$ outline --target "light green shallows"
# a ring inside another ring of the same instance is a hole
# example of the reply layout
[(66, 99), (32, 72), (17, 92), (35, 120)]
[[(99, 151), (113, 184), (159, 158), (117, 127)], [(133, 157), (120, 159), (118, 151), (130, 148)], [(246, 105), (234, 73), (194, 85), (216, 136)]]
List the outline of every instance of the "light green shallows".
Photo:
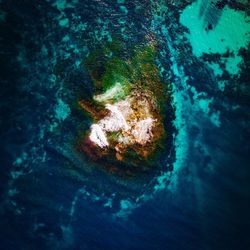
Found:
[(69, 104), (64, 103), (62, 99), (58, 99), (58, 102), (55, 108), (56, 116), (57, 119), (62, 121), (64, 120), (70, 115), (71, 111), (68, 105)]
[(223, 59), (225, 63), (227, 71), (231, 74), (238, 74), (240, 69), (239, 67), (242, 62), (242, 57), (237, 54), (241, 48), (247, 48), (249, 44), (250, 40), (250, 18), (246, 16), (244, 12), (240, 11), (236, 11), (227, 7), (225, 7), (220, 18), (218, 23), (212, 30), (206, 31), (205, 28), (204, 15), (200, 17), (199, 14), (202, 2), (202, 0), (198, 0), (184, 9), (183, 13), (181, 14), (180, 19), (181, 24), (185, 26), (189, 29), (190, 33), (186, 35), (190, 42), (193, 50), (193, 54), (198, 57), (202, 56), (205, 53), (212, 54), (216, 53), (223, 54), (228, 51), (232, 53), (231, 57)]

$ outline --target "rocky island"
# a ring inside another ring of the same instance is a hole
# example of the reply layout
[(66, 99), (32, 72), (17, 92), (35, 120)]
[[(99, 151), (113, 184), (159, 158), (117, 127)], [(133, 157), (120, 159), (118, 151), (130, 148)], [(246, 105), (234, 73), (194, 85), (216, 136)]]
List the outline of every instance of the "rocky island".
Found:
[(165, 115), (164, 104), (168, 100), (167, 91), (167, 85), (161, 81), (159, 72), (155, 64), (156, 46), (152, 41), (151, 43), (133, 49), (133, 56), (126, 58), (119, 57), (119, 49), (111, 49), (106, 48), (99, 52), (89, 56), (86, 64), (94, 84), (94, 94), (91, 100), (79, 100), (79, 106), (92, 115), (93, 122), (84, 138), (80, 143), (80, 149), (86, 153), (93, 160), (101, 162), (113, 170), (121, 163), (136, 168), (147, 168), (148, 163), (157, 152), (157, 148), (164, 149), (163, 138), (166, 138), (166, 131), (164, 127), (164, 119)]

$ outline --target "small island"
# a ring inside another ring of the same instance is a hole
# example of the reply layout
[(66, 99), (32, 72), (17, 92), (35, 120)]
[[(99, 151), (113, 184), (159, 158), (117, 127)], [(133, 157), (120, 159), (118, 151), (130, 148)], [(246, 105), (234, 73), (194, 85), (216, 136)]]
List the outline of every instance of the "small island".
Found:
[(133, 48), (131, 57), (121, 55), (119, 45), (106, 47), (94, 53), (88, 57), (85, 64), (91, 76), (94, 86), (94, 94), (91, 100), (87, 100), (83, 99), (78, 102), (81, 108), (91, 115), (93, 122), (89, 129), (83, 138), (80, 143), (80, 150), (86, 153), (91, 159), (104, 165), (109, 169), (116, 172), (122, 164), (130, 168), (143, 169), (147, 168), (152, 157), (158, 153), (159, 148), (164, 149), (164, 139), (167, 135), (164, 125), (164, 120), (166, 113), (165, 108), (168, 97), (167, 84), (161, 81), (159, 72), (155, 64), (156, 46), (154, 41), (142, 46)]

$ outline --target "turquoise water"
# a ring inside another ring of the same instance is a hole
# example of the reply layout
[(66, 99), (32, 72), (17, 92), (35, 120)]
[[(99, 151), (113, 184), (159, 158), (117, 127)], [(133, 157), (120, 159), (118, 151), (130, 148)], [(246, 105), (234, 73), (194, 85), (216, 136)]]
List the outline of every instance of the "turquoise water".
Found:
[[(8, 249), (195, 249), (249, 249), (250, 244), (248, 235), (250, 222), (249, 212), (249, 124), (250, 120), (249, 83), (249, 43), (250, 39), (249, 6), (248, 1), (137, 1), (123, 0), (113, 1), (47, 0), (34, 3), (29, 1), (0, 1), (1, 49), (1, 118), (0, 122), (1, 134), (0, 164), (1, 168), (1, 223), (1, 249)], [(118, 38), (124, 45), (124, 57), (129, 57), (129, 50), (135, 46), (141, 46), (152, 38), (157, 42), (158, 52), (155, 60), (163, 81), (170, 82), (172, 89), (168, 112), (169, 119), (166, 126), (169, 130), (168, 150), (157, 163), (158, 169), (131, 179), (122, 178), (108, 174), (78, 152), (76, 146), (80, 131), (87, 131), (92, 122), (91, 118), (78, 109), (76, 104), (79, 98), (91, 98), (93, 94), (93, 84), (84, 64), (88, 55), (95, 49), (113, 41)]]

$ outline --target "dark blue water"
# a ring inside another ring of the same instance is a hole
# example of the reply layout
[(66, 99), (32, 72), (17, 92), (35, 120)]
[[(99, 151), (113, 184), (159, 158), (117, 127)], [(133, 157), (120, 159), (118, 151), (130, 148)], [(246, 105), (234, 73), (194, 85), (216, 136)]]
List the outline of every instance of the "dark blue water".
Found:
[[(250, 249), (250, 199), (249, 141), (250, 135), (249, 40), (236, 51), (230, 47), (225, 53), (218, 50), (216, 43), (210, 52), (205, 51), (204, 40), (200, 47), (204, 50), (202, 56), (197, 56), (193, 45), (188, 36), (188, 29), (180, 21), (180, 15), (195, 1), (113, 1), (81, 0), (33, 1), (4, 0), (0, 2), (1, 57), (0, 140), (1, 193), (0, 214), (0, 249), (30, 250), (41, 249), (159, 249)], [(157, 41), (158, 53), (156, 60), (162, 79), (172, 84), (172, 98), (170, 104), (176, 115), (169, 113), (170, 127), (167, 154), (162, 156), (161, 169), (129, 179), (122, 178), (108, 174), (78, 152), (75, 147), (80, 132), (88, 129), (92, 120), (75, 106), (80, 97), (90, 97), (93, 93), (91, 78), (83, 64), (89, 53), (116, 38), (124, 42), (124, 52), (134, 46), (146, 43), (152, 36)], [(216, 7), (212, 1), (200, 1), (200, 18), (212, 24), (215, 32), (228, 8), (249, 17), (249, 6), (243, 1), (219, 1)], [(242, 59), (240, 66), (234, 72), (229, 64), (236, 54)], [(221, 74), (211, 68), (211, 63), (216, 63), (222, 72)], [(230, 31), (224, 26), (225, 36)], [(202, 40), (199, 32), (197, 39)]]

